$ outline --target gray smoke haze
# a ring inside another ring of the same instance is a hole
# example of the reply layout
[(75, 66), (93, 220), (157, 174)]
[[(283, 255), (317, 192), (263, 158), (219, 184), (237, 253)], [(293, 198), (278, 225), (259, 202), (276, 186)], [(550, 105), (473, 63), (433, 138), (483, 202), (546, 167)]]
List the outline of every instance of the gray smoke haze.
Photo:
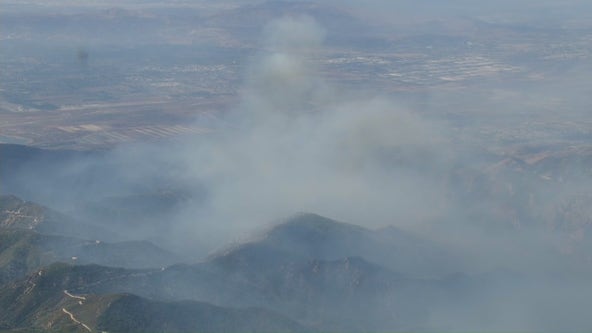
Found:
[[(154, 237), (154, 232), (181, 253), (192, 249), (197, 258), (231, 240), (241, 238), (251, 231), (300, 212), (312, 212), (343, 221), (371, 227), (394, 225), (421, 231), (445, 241), (469, 248), (480, 270), (490, 269), (512, 262), (513, 267), (524, 261), (523, 256), (514, 257), (506, 255), (515, 251), (513, 246), (498, 247), (500, 241), (511, 244), (530, 243), (539, 245), (540, 239), (548, 236), (526, 228), (511, 234), (483, 235), (483, 227), (489, 224), (496, 226), (514, 218), (521, 213), (500, 205), (500, 200), (491, 189), (516, 187), (516, 191), (531, 192), (539, 202), (509, 196), (516, 207), (525, 203), (534, 212), (535, 206), (550, 207), (560, 195), (568, 197), (580, 190), (570, 184), (586, 184), (579, 180), (556, 187), (541, 185), (524, 177), (512, 184), (513, 179), (489, 180), (471, 179), (487, 158), (470, 150), (476, 145), (495, 146), (496, 142), (485, 142), (470, 131), (460, 142), (449, 123), (435, 116), (452, 99), (462, 97), (432, 94), (433, 112), (421, 113), (392, 98), (369, 91), (351, 91), (335, 87), (322, 77), (315, 58), (322, 50), (326, 30), (309, 16), (290, 16), (271, 22), (263, 31), (261, 52), (253, 56), (244, 72), (239, 105), (223, 118), (211, 134), (183, 138), (159, 145), (128, 145), (64, 165), (47, 166), (43, 173), (23, 169), (21, 183), (29, 183), (26, 193), (16, 193), (67, 212), (86, 208), (87, 203), (145, 193), (168, 196), (170, 192), (181, 188), (182, 203), (153, 217), (161, 221), (158, 228), (146, 227), (141, 221), (147, 215), (139, 215), (126, 234), (133, 238)], [(485, 114), (518, 109), (519, 96), (513, 96), (509, 103), (488, 101), (479, 112)], [(484, 100), (480, 96), (462, 96), (471, 109)], [(542, 213), (529, 219), (541, 219), (540, 225), (549, 224)], [(535, 257), (539, 248), (533, 245), (528, 259)], [(467, 194), (464, 187), (473, 187), (474, 193)], [(465, 179), (457, 179), (459, 173), (466, 173)], [(535, 92), (531, 96), (542, 96), (544, 92)]]
[[(288, 17), (271, 23), (265, 33), (265, 52), (255, 57), (247, 71), (241, 102), (228, 118), (235, 119), (230, 127), (203, 141), (189, 143), (177, 153), (190, 179), (206, 188), (206, 198), (201, 204), (189, 207), (178, 218), (173, 238), (182, 243), (217, 243), (226, 238), (239, 238), (256, 228), (301, 211), (313, 212), (339, 220), (371, 227), (394, 225), (419, 230), (426, 224), (437, 225), (427, 235), (463, 251), (471, 273), (510, 268), (527, 275), (527, 281), (501, 278), (485, 291), (473, 290), (466, 299), (433, 313), (429, 326), (453, 329), (508, 330), (584, 329), (589, 322), (577, 310), (589, 304), (585, 278), (565, 276), (558, 272), (574, 268), (553, 251), (550, 234), (537, 227), (524, 226), (510, 233), (478, 230), (488, 218), (483, 212), (505, 210), (484, 198), (461, 197), (450, 180), (453, 167), (458, 164), (471, 165), (479, 158), (461, 151), (467, 147), (454, 147), (449, 127), (441, 122), (421, 116), (393, 100), (363, 92), (340, 91), (319, 76), (311, 60), (322, 45), (324, 30), (308, 17)], [(526, 182), (526, 186), (547, 206), (558, 197), (551, 194), (555, 189)], [(561, 187), (568, 192), (579, 192), (570, 183)], [(544, 224), (543, 213), (532, 218)], [(497, 216), (501, 221), (508, 217)]]
[(201, 216), (198, 220), (187, 218), (198, 235), (205, 222), (222, 233), (242, 233), (261, 223), (267, 223), (305, 210), (342, 220), (373, 226), (414, 223), (445, 215), (453, 200), (445, 192), (442, 176), (451, 154), (443, 126), (422, 118), (393, 101), (382, 97), (358, 97), (365, 94), (339, 91), (319, 77), (310, 59), (322, 44), (324, 32), (310, 17), (291, 17), (270, 23), (265, 35), (266, 52), (256, 56), (247, 72), (245, 85), (242, 90), (242, 102), (228, 118), (240, 120), (213, 138), (190, 143), (190, 148), (182, 148), (182, 163), (190, 166), (188, 171), (196, 182), (205, 184), (208, 194), (205, 204), (188, 216)]
[[(493, 151), (498, 143), (470, 132), (460, 140), (454, 128), (431, 113), (420, 113), (395, 99), (368, 91), (348, 91), (333, 85), (323, 78), (316, 58), (322, 49), (327, 31), (309, 16), (292, 16), (273, 21), (263, 31), (261, 51), (250, 60), (245, 72), (238, 105), (221, 119), (211, 134), (176, 139), (161, 145), (127, 145), (47, 172), (56, 176), (51, 179), (33, 178), (24, 169), (22, 182), (30, 184), (29, 196), (67, 211), (75, 211), (80, 204), (148, 192), (163, 194), (182, 189), (183, 201), (161, 215), (153, 216), (161, 223), (155, 228), (140, 221), (128, 226), (115, 226), (130, 238), (150, 238), (197, 261), (224, 243), (245, 238), (253, 231), (300, 212), (312, 212), (338, 220), (373, 228), (393, 225), (416, 231), (461, 253), (460, 259), (467, 272), (477, 274), (498, 270), (513, 270), (526, 275), (528, 281), (501, 278), (494, 287), (473, 296), (474, 286), (459, 286), (470, 294), (447, 308), (440, 308), (431, 314), (430, 326), (452, 330), (585, 330), (590, 323), (582, 309), (589, 309), (591, 289), (587, 280), (590, 270), (579, 257), (567, 259), (555, 250), (587, 252), (584, 244), (578, 251), (570, 240), (577, 238), (579, 230), (560, 225), (548, 229), (567, 217), (556, 216), (557, 206), (570, 206), (575, 198), (585, 203), (590, 183), (586, 175), (555, 182), (541, 182), (540, 176), (516, 172), (503, 177), (496, 174), (496, 166), (520, 162), (510, 158), (490, 167), (484, 176), (477, 172), (492, 156), (472, 151), (477, 144)], [(482, 113), (506, 116), (530, 102), (536, 110), (544, 103), (539, 98), (550, 98), (544, 87), (528, 94), (503, 95), (496, 104), (490, 101)], [(447, 95), (432, 98), (435, 110), (452, 98)], [(476, 105), (483, 102), (480, 96), (465, 96)], [(581, 96), (574, 108), (588, 104)], [(588, 217), (591, 211), (584, 209), (577, 213)], [(575, 269), (583, 276), (568, 276)], [(509, 119), (500, 123), (500, 128), (513, 121)], [(559, 83), (550, 83), (550, 91)]]

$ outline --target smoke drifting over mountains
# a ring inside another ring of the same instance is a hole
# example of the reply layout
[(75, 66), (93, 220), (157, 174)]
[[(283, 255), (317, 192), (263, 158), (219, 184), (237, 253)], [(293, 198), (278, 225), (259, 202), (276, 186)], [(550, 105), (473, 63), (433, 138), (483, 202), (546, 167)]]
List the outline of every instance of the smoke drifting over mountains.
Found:
[[(123, 145), (107, 151), (82, 153), (78, 152), (42, 153), (33, 163), (15, 162), (16, 168), (0, 171), (7, 175), (3, 190), (56, 208), (92, 225), (104, 227), (109, 241), (150, 240), (192, 262), (202, 260), (223, 244), (241, 240), (271, 223), (307, 211), (372, 229), (393, 225), (414, 232), (413, 237), (395, 228), (374, 230), (335, 225), (318, 217), (304, 216), (304, 227), (297, 222), (242, 248), (232, 249), (197, 268), (176, 267), (147, 273), (146, 286), (158, 280), (172, 282), (175, 276), (190, 276), (182, 283), (191, 286), (196, 275), (204, 285), (195, 287), (193, 295), (207, 294), (210, 274), (245, 287), (241, 269), (260, 277), (249, 264), (255, 263), (285, 279), (283, 261), (282, 254), (294, 256), (305, 277), (315, 281), (320, 266), (329, 277), (334, 272), (355, 275), (349, 265), (389, 287), (390, 296), (397, 295), (399, 283), (409, 289), (438, 302), (433, 305), (415, 304), (421, 311), (422, 325), (408, 327), (450, 330), (512, 331), (581, 330), (592, 324), (582, 309), (589, 309), (591, 297), (588, 245), (581, 236), (589, 227), (586, 192), (589, 178), (583, 167), (589, 160), (577, 160), (571, 173), (562, 156), (549, 158), (528, 152), (523, 159), (494, 153), (493, 144), (485, 143), (466, 127), (454, 127), (433, 112), (418, 112), (395, 98), (364, 90), (351, 91), (334, 85), (323, 77), (317, 60), (329, 32), (310, 16), (294, 15), (274, 20), (263, 29), (260, 49), (247, 63), (237, 105), (218, 119), (209, 134), (178, 137), (165, 143)], [(440, 251), (437, 273), (431, 272), (396, 249), (411, 250), (410, 258)], [(349, 258), (316, 258), (306, 252), (322, 247), (323, 241), (341, 246), (336, 252)], [(357, 246), (374, 257), (350, 260), (348, 250)], [(302, 239), (292, 239), (292, 230), (303, 233), (304, 244), (314, 244), (313, 248), (300, 249)], [(247, 291), (257, 305), (262, 302), (257, 290)], [(370, 287), (358, 295), (381, 294)], [(136, 286), (135, 275), (129, 272), (129, 286)], [(360, 234), (365, 243), (352, 245)], [(219, 299), (235, 297), (230, 290)], [(565, 211), (555, 209), (565, 199)], [(185, 290), (175, 289), (171, 294), (184, 295)], [(345, 278), (339, 283), (355, 288)], [(297, 289), (288, 278), (287, 287)], [(401, 261), (389, 262), (391, 255)], [(386, 248), (394, 253), (379, 253)], [(536, 164), (544, 159), (549, 165)]]
[[(326, 31), (309, 16), (291, 16), (271, 22), (263, 31), (261, 52), (252, 58), (246, 71), (239, 104), (222, 118), (211, 134), (178, 139), (162, 144), (121, 146), (111, 151), (62, 160), (68, 163), (48, 163), (43, 173), (36, 172), (36, 166), (25, 165), (11, 181), (19, 186), (15, 193), (62, 210), (87, 215), (89, 205), (99, 212), (119, 201), (121, 207), (106, 215), (87, 216), (99, 224), (111, 221), (138, 220), (113, 226), (127, 230), (124, 234), (136, 239), (155, 238), (182, 252), (192, 251), (199, 258), (230, 239), (240, 239), (253, 230), (299, 212), (313, 212), (340, 220), (372, 227), (395, 225), (423, 231), (459, 246), (484, 247), (475, 254), (492, 256), (486, 261), (494, 263), (477, 269), (493, 268), (508, 259), (507, 253), (498, 254), (498, 239), (482, 238), (480, 227), (497, 217), (490, 212), (501, 210), (489, 195), (478, 188), (483, 180), (471, 179), (472, 166), (488, 158), (479, 155), (453, 140), (449, 126), (441, 120), (424, 116), (394, 100), (368, 91), (345, 91), (330, 84), (320, 76), (313, 59), (322, 49)], [(496, 236), (515, 244), (525, 236), (524, 243), (536, 242), (540, 234), (518, 231), (516, 235), (508, 236), (502, 233)], [(165, 197), (165, 204), (146, 205), (145, 197), (134, 197), (149, 192), (157, 202)], [(147, 218), (158, 219), (157, 226), (142, 221)], [(467, 194), (467, 183), (471, 183), (476, 195)]]
[[(247, 230), (252, 227), (239, 225), (248, 221), (269, 221), (301, 211), (313, 211), (346, 220), (359, 220), (377, 224), (391, 223), (395, 220), (406, 219), (422, 211), (417, 205), (427, 199), (433, 203), (431, 211), (423, 213), (428, 217), (438, 213), (438, 208), (447, 200), (438, 187), (436, 179), (429, 179), (443, 161), (447, 152), (442, 133), (438, 127), (386, 99), (378, 97), (353, 97), (347, 92), (337, 91), (316, 74), (314, 67), (308, 60), (321, 45), (324, 32), (309, 16), (276, 21), (270, 25), (266, 40), (268, 52), (255, 58), (248, 72), (241, 105), (227, 118), (240, 120), (230, 134), (223, 134), (203, 143), (197, 143), (193, 159), (189, 161), (197, 178), (206, 182), (210, 194), (206, 207), (212, 215), (206, 220), (215, 220), (221, 223), (237, 223), (236, 227)], [(418, 165), (397, 165), (397, 158), (413, 157), (413, 155), (427, 155), (422, 158), (432, 159), (428, 168), (417, 156)]]

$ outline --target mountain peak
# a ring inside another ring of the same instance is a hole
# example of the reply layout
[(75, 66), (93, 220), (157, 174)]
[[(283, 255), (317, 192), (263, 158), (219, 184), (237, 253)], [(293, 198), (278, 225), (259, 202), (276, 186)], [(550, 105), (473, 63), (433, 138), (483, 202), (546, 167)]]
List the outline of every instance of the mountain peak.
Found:
[(328, 235), (336, 233), (346, 233), (353, 232), (357, 233), (370, 231), (360, 226), (341, 222), (313, 213), (300, 213), (284, 221), (285, 222), (275, 226), (267, 233), (267, 237), (275, 237), (288, 234), (292, 237), (301, 233), (305, 233), (309, 236), (318, 235)]

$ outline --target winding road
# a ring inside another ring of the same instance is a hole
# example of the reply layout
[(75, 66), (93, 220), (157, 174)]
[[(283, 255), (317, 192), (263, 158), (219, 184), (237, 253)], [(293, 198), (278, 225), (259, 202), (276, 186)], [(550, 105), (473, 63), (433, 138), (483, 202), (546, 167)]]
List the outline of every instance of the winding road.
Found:
[[(86, 329), (87, 331), (92, 332), (92, 329), (87, 325), (75, 318), (74, 314), (69, 311), (65, 308), (62, 308), (62, 311), (69, 316), (72, 321), (79, 325), (80, 325)], [(82, 296), (74, 295), (70, 293), (66, 290), (64, 290), (64, 294), (71, 298), (76, 299), (81, 306), (86, 299), (86, 297)]]

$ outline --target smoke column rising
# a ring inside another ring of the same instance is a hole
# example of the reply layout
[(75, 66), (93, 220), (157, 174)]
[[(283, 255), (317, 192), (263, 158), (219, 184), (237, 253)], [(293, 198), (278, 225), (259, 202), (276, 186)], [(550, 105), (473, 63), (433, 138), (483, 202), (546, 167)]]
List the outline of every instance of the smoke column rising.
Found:
[[(424, 119), (387, 99), (378, 97), (354, 98), (332, 87), (317, 74), (320, 70), (310, 61), (314, 53), (320, 50), (325, 32), (309, 17), (290, 17), (271, 22), (265, 34), (265, 53), (259, 55), (251, 62), (242, 91), (242, 102), (229, 117), (234, 126), (206, 140), (190, 144), (193, 148), (184, 148), (180, 155), (190, 167), (191, 177), (206, 187), (208, 195), (205, 203), (187, 216), (200, 216), (195, 225), (197, 231), (206, 223), (221, 233), (239, 233), (253, 228), (254, 224), (266, 223), (303, 211), (310, 211), (346, 221), (372, 225), (396, 224), (432, 218), (444, 213), (449, 207), (449, 200), (442, 186), (441, 169), (446, 167), (448, 149), (442, 127)], [(430, 202), (430, 211), (423, 208), (426, 202)]]

